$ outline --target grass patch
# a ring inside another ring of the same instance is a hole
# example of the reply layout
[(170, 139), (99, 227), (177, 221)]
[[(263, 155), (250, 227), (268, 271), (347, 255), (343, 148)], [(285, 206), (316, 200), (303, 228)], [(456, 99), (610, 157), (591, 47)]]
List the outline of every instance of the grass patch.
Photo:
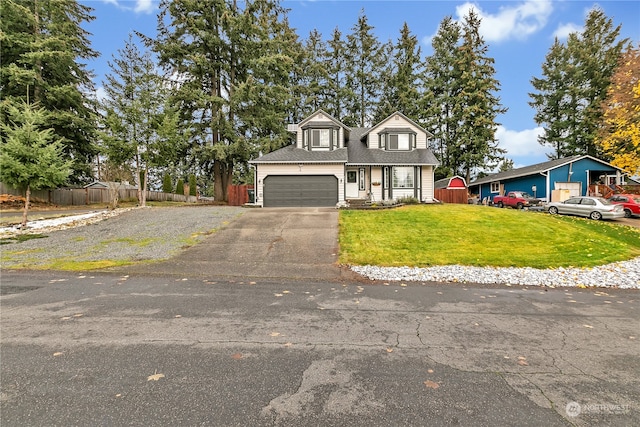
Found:
[(17, 235), (0, 239), (0, 245), (15, 243), (19, 243), (24, 242), (30, 240), (44, 238), (48, 237), (47, 235), (39, 234), (19, 234)]
[(563, 267), (589, 267), (633, 258), (640, 255), (640, 229), (619, 225), (613, 222), (593, 221), (575, 217), (551, 216), (547, 214), (470, 205), (429, 205), (425, 206), (407, 206), (393, 210), (340, 210), (340, 263), (356, 265), (405, 266), (461, 265), (484, 266), (550, 268)]
[(61, 259), (57, 259), (43, 264), (35, 264), (28, 262), (22, 264), (18, 264), (2, 268), (13, 269), (24, 269), (26, 268), (34, 270), (48, 270), (71, 271), (87, 271), (99, 269), (105, 269), (115, 267), (119, 267), (133, 264), (135, 262), (123, 260), (106, 260), (84, 261)]
[(122, 243), (127, 244), (133, 246), (141, 247), (145, 247), (150, 245), (158, 239), (152, 238), (141, 238), (125, 237), (117, 238), (100, 241), (99, 245), (105, 246), (114, 243)]

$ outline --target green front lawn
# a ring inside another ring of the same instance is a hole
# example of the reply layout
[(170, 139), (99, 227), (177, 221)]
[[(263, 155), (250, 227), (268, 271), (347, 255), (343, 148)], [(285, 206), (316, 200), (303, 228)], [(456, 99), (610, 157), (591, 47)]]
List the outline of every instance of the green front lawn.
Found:
[(340, 262), (353, 265), (407, 266), (459, 265), (545, 268), (566, 267), (588, 267), (629, 259), (640, 256), (640, 229), (618, 224), (614, 221), (599, 221), (563, 216), (552, 216), (545, 213), (501, 209), (474, 205), (458, 205), (449, 204), (410, 206), (388, 210), (340, 210)]

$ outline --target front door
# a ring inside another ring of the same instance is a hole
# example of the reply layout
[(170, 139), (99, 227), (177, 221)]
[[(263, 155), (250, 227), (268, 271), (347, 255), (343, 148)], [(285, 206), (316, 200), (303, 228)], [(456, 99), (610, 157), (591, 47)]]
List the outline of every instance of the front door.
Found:
[(359, 189), (358, 174), (356, 170), (347, 171), (346, 180), (346, 198), (348, 199), (359, 198)]

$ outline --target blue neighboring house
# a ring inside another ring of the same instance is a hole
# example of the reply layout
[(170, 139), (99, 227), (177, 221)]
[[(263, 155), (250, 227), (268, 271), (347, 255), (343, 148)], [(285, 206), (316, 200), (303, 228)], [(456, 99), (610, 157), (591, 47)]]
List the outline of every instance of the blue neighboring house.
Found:
[(503, 195), (511, 191), (524, 191), (537, 198), (547, 201), (564, 200), (570, 196), (591, 195), (589, 187), (598, 184), (610, 186), (617, 185), (624, 185), (627, 179), (626, 174), (623, 170), (604, 161), (587, 155), (576, 155), (490, 175), (471, 182), (469, 186), (470, 193), (478, 195), (480, 200), (492, 201), (494, 196)]

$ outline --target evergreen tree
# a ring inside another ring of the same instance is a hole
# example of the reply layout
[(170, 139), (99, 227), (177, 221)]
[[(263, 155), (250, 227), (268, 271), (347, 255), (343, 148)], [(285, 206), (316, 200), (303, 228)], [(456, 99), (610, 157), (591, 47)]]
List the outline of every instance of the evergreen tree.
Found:
[(171, 176), (167, 173), (165, 173), (163, 179), (162, 191), (165, 193), (171, 193), (173, 189), (172, 184)]
[(346, 104), (345, 100), (353, 93), (347, 86), (346, 77), (347, 67), (346, 63), (347, 59), (346, 43), (342, 38), (342, 34), (337, 27), (333, 31), (331, 39), (327, 43), (327, 52), (324, 64), (328, 74), (327, 89), (327, 99), (325, 111), (340, 121), (346, 116)]
[(596, 143), (605, 155), (610, 158), (612, 164), (623, 169), (632, 176), (640, 176), (640, 46), (633, 48), (629, 47), (625, 53), (621, 56), (615, 72), (612, 77), (607, 96), (602, 105), (603, 115), (603, 122), (600, 128), (600, 133)]
[(293, 65), (291, 57), (295, 52), (289, 27), (278, 1), (262, 0), (243, 1), (243, 10), (232, 0), (161, 0), (157, 39), (145, 39), (158, 52), (161, 65), (176, 76), (176, 88), (173, 92), (173, 101), (180, 113), (180, 120), (189, 125), (191, 132), (191, 154), (203, 171), (214, 178), (214, 193), (217, 200), (227, 200), (227, 186), (231, 183), (235, 164), (246, 162), (260, 148), (269, 151), (286, 143), (287, 137), (283, 124), (287, 111), (291, 106), (289, 81)]
[(374, 122), (378, 122), (386, 118), (397, 110), (415, 120), (420, 120), (422, 114), (418, 100), (421, 98), (419, 78), (423, 71), (421, 52), (416, 35), (412, 34), (406, 22), (405, 22), (400, 32), (400, 37), (393, 49), (392, 60), (388, 67), (383, 67), (383, 80), (384, 84), (381, 97), (376, 109)]
[(189, 195), (192, 196), (197, 196), (197, 184), (196, 177), (194, 174), (190, 174), (189, 177)]
[(0, 146), (0, 180), (4, 183), (13, 187), (25, 190), (25, 201), (22, 220), (22, 227), (26, 227), (31, 190), (38, 190), (48, 188), (53, 188), (64, 183), (70, 175), (72, 162), (64, 157), (62, 140), (56, 137), (52, 129), (46, 127), (46, 110), (32, 106), (23, 102), (17, 105), (6, 105), (7, 120), (3, 122), (1, 128), (3, 136)]
[(125, 165), (131, 165), (138, 189), (138, 199), (141, 206), (146, 206), (146, 189), (150, 158), (157, 140), (157, 124), (163, 108), (162, 102), (166, 92), (162, 86), (162, 79), (155, 73), (156, 66), (149, 52), (140, 52), (130, 34), (123, 49), (118, 50), (118, 54), (109, 65), (111, 71), (106, 77), (105, 87), (106, 96), (102, 104), (105, 112), (102, 139), (104, 143), (104, 152), (113, 162)]
[(92, 76), (83, 62), (99, 56), (90, 48), (89, 33), (82, 28), (82, 24), (93, 20), (92, 9), (73, 0), (0, 0), (2, 15), (0, 22), (1, 39), (0, 50), (0, 86), (3, 92), (0, 113), (2, 121), (6, 120), (8, 106), (19, 101), (37, 104), (47, 112), (45, 127), (53, 129), (54, 135), (62, 140), (66, 157), (73, 160), (73, 173), (70, 179), (75, 182), (85, 181), (92, 176), (91, 163), (97, 151), (94, 143), (97, 126), (95, 104), (87, 95), (94, 92)]
[(532, 84), (536, 92), (530, 94), (530, 105), (536, 109), (535, 122), (545, 128), (545, 135), (538, 140), (543, 145), (551, 145), (555, 150), (551, 158), (559, 158), (576, 154), (601, 155), (600, 149), (595, 142), (602, 119), (601, 105), (605, 98), (619, 55), (627, 44), (627, 40), (619, 40), (620, 26), (614, 27), (611, 19), (607, 18), (601, 9), (595, 8), (588, 13), (583, 32), (570, 34), (566, 44), (560, 44), (557, 39), (552, 46), (542, 66), (542, 78), (532, 78)]
[(462, 32), (458, 23), (450, 15), (441, 21), (437, 32), (432, 41), (433, 53), (426, 58), (425, 70), (423, 80), (424, 93), (420, 100), (423, 113), (419, 117), (425, 128), (434, 135), (431, 146), (441, 165), (436, 170), (436, 180), (459, 173), (459, 165), (458, 156), (454, 155), (455, 148), (459, 140), (458, 134), (460, 117), (455, 113), (463, 110), (457, 105), (463, 100), (459, 96), (461, 89), (460, 71), (456, 63), (462, 36)]
[(184, 180), (181, 178), (179, 178), (176, 185), (175, 194), (182, 195), (184, 195)]
[(302, 68), (303, 72), (302, 89), (300, 100), (303, 107), (301, 117), (297, 118), (297, 122), (320, 108), (324, 109), (327, 104), (328, 92), (329, 84), (328, 86), (329, 75), (324, 62), (327, 55), (327, 50), (326, 43), (322, 40), (322, 36), (317, 30), (313, 30), (306, 41), (304, 48), (304, 56), (302, 60)]
[(455, 64), (459, 74), (460, 92), (458, 96), (460, 103), (454, 106), (453, 116), (459, 117), (458, 144), (453, 155), (460, 159), (453, 164), (458, 164), (464, 174), (466, 181), (470, 182), (472, 169), (488, 167), (493, 169), (503, 158), (504, 150), (498, 147), (498, 142), (494, 136), (498, 125), (496, 121), (497, 115), (506, 112), (506, 108), (502, 107), (496, 94), (499, 90), (499, 83), (495, 77), (494, 60), (487, 55), (487, 46), (479, 33), (479, 29), (481, 20), (472, 9), (464, 20), (462, 41)]
[(374, 108), (379, 101), (380, 92), (382, 85), (382, 73), (384, 68), (389, 67), (386, 51), (388, 46), (381, 44), (373, 32), (374, 27), (369, 24), (366, 16), (363, 11), (352, 29), (352, 33), (347, 36), (347, 86), (351, 91), (345, 100), (347, 103), (346, 108), (347, 116), (342, 120), (346, 125), (363, 127), (372, 125), (373, 121)]
[(571, 62), (568, 48), (561, 44), (556, 38), (545, 58), (542, 68), (543, 78), (532, 78), (532, 84), (538, 92), (529, 94), (532, 99), (530, 105), (536, 109), (535, 119), (536, 123), (543, 125), (545, 130), (544, 134), (538, 137), (538, 142), (542, 145), (548, 145), (553, 147), (555, 152), (548, 157), (552, 159), (563, 158), (575, 153), (570, 147), (576, 147), (578, 134), (572, 131), (577, 127), (578, 113), (578, 93), (572, 85), (567, 83), (576, 80), (575, 76), (578, 70)]

